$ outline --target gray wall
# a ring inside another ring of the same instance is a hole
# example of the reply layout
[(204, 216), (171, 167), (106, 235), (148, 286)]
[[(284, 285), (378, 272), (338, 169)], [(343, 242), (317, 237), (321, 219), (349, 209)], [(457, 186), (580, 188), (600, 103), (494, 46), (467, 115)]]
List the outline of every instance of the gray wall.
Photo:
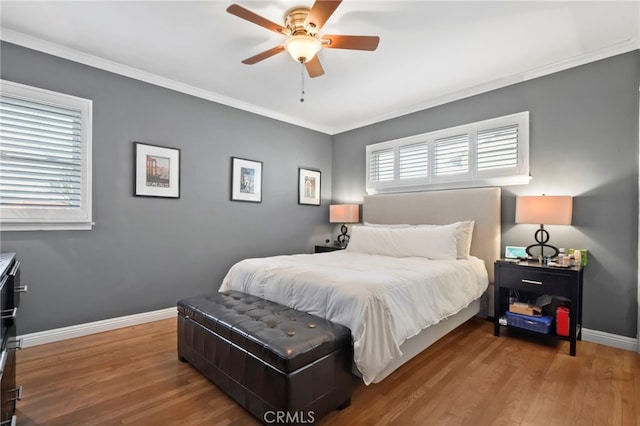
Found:
[(637, 336), (638, 200), (638, 133), (640, 69), (640, 51), (635, 51), (468, 98), (334, 136), (333, 149), (333, 201), (360, 202), (365, 191), (365, 146), (371, 144), (527, 110), (530, 111), (530, 161), (532, 181), (528, 185), (504, 187), (502, 199), (502, 245), (526, 246), (532, 243), (536, 225), (514, 225), (516, 195), (545, 194), (574, 195), (573, 226), (548, 226), (552, 245), (589, 249), (588, 266), (585, 271), (583, 324), (585, 328), (631, 337)]
[[(536, 226), (513, 224), (515, 200), (517, 194), (574, 194), (574, 227), (547, 227), (556, 246), (589, 248), (589, 264), (585, 275), (584, 327), (635, 338), (637, 332), (638, 132), (638, 88), (640, 81), (640, 53), (636, 51), (331, 137), (13, 45), (1, 43), (1, 78), (94, 100), (93, 179), (95, 228), (91, 231), (1, 232), (1, 251), (16, 251), (23, 265), (23, 280), (31, 290), (23, 299), (19, 313), (20, 334), (44, 330), (174, 306), (180, 297), (214, 290), (232, 263), (246, 257), (307, 252), (330, 236), (327, 202), (360, 202), (365, 191), (365, 145), (526, 110), (531, 111), (531, 184), (503, 188), (503, 245), (530, 245)], [(133, 197), (133, 141), (182, 148), (181, 200)], [(264, 161), (263, 203), (229, 202), (230, 156)], [(322, 207), (297, 205), (297, 167), (317, 168), (322, 171)]]
[[(23, 297), (19, 314), (20, 334), (33, 332), (175, 306), (178, 298), (216, 290), (228, 268), (242, 258), (268, 255), (312, 252), (313, 244), (321, 244), (329, 236), (328, 207), (331, 191), (331, 136), (245, 112), (6, 43), (1, 44), (1, 78), (93, 100), (93, 207), (95, 226), (91, 231), (1, 232), (2, 252), (16, 252), (22, 264), (22, 281), (29, 286), (29, 293)], [(133, 197), (133, 141), (182, 148), (181, 199)], [(263, 161), (263, 202), (259, 204), (230, 201), (230, 156)], [(297, 175), (299, 166), (322, 170), (322, 207), (297, 205)]]

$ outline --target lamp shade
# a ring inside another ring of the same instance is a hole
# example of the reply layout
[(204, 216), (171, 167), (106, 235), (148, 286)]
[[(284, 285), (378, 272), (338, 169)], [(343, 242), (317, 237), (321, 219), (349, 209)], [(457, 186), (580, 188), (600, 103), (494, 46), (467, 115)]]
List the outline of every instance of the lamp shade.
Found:
[(330, 209), (329, 216), (330, 223), (355, 223), (359, 222), (359, 205), (355, 204), (340, 204), (338, 205), (330, 205)]
[(570, 225), (572, 218), (572, 196), (553, 196), (541, 195), (539, 196), (518, 196), (516, 202), (516, 213), (515, 222), (523, 224), (560, 225)]

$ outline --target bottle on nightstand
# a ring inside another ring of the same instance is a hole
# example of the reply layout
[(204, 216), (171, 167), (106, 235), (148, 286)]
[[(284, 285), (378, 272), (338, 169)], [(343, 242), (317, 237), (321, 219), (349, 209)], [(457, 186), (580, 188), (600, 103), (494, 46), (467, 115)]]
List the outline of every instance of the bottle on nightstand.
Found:
[(569, 308), (561, 306), (556, 309), (556, 334), (560, 336), (565, 336), (565, 337), (569, 336)]

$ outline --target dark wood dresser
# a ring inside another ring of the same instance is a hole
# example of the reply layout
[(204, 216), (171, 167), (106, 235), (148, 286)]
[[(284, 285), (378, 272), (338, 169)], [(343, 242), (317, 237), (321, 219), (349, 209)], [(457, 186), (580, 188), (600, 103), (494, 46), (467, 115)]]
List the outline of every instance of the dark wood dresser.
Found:
[(2, 339), (0, 358), (0, 426), (15, 425), (17, 420), (15, 413), (17, 401), (21, 399), (22, 387), (16, 385), (16, 351), (21, 346), (16, 337), (16, 316), (20, 301), (20, 294), (27, 291), (27, 287), (20, 284), (20, 263), (16, 258), (15, 252), (0, 254), (0, 269), (1, 273), (0, 286), (0, 327)]

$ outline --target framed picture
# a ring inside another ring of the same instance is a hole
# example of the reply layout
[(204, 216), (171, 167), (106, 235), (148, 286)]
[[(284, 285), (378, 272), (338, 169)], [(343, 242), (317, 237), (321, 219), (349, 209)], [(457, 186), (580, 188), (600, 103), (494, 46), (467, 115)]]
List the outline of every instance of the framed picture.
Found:
[(320, 206), (321, 182), (321, 171), (302, 168), (299, 168), (298, 178), (299, 182), (298, 199), (299, 204)]
[(232, 157), (231, 174), (231, 201), (243, 201), (260, 203), (262, 200), (262, 162)]
[(174, 198), (180, 198), (180, 161), (181, 153), (180, 149), (153, 145), (138, 142), (134, 142), (134, 163), (135, 187), (134, 196), (140, 196)]

